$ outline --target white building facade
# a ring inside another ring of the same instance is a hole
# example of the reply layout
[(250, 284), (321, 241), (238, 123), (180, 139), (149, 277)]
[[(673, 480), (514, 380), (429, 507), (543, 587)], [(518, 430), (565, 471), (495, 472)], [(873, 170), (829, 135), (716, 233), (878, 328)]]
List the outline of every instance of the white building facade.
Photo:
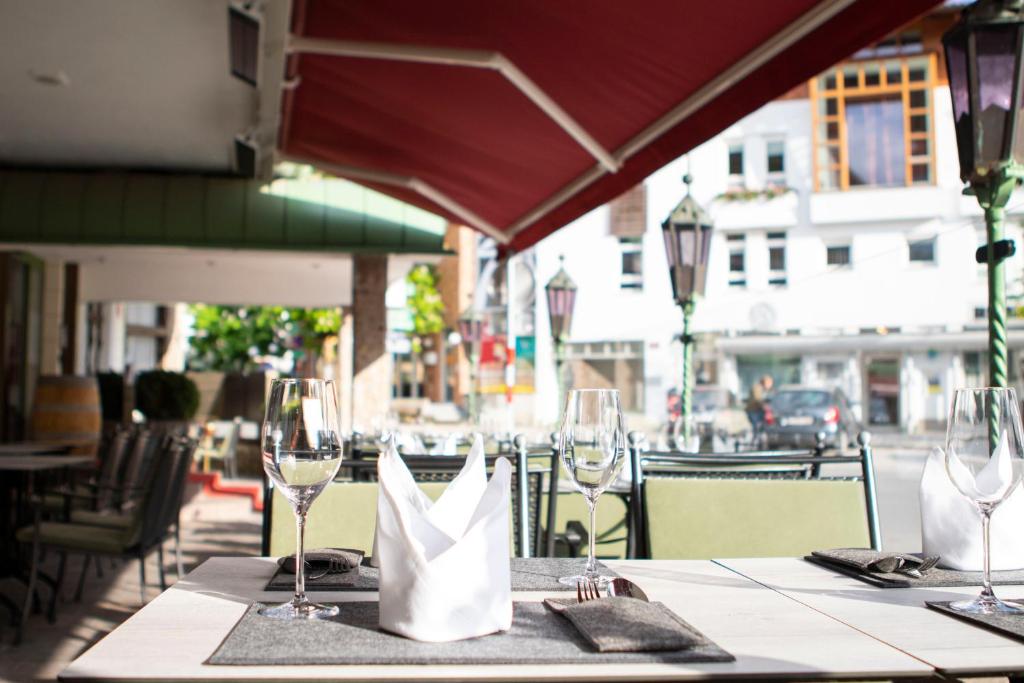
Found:
[[(536, 246), (537, 280), (543, 284), (557, 271), (560, 256), (579, 287), (569, 355), (575, 384), (617, 386), (629, 411), (652, 422), (664, 421), (667, 390), (681, 383), (681, 313), (672, 300), (660, 225), (685, 192), (682, 175), (693, 173), (693, 194), (715, 221), (706, 295), (697, 305), (693, 323), (698, 339), (698, 381), (727, 388), (741, 404), (756, 378), (770, 373), (778, 385), (796, 384), (843, 389), (867, 426), (916, 432), (941, 425), (956, 387), (987, 382), (986, 267), (975, 262), (975, 250), (985, 242), (983, 217), (973, 197), (962, 196), (950, 101), (936, 42), (912, 27), (758, 110), (647, 179), (642, 190), (582, 217)], [(553, 421), (559, 411), (552, 372), (539, 371), (536, 410), (539, 422)], [(544, 307), (537, 307), (537, 366), (550, 368), (552, 352)], [(616, 202), (630, 202), (643, 208), (640, 233), (623, 236)], [(1020, 384), (1024, 331), (1010, 318), (1011, 382)], [(1008, 207), (1007, 237), (1020, 243), (1019, 217), (1024, 195), (1016, 194)], [(1009, 294), (1021, 292), (1022, 259), (1020, 253), (1005, 262)]]

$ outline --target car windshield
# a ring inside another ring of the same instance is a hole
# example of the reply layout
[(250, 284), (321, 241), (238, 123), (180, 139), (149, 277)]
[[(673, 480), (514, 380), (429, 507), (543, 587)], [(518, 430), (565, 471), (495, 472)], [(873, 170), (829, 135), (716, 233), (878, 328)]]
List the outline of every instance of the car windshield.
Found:
[(771, 400), (771, 407), (777, 412), (791, 412), (799, 409), (814, 408), (823, 408), (829, 405), (832, 401), (830, 394), (824, 391), (783, 391), (776, 394)]

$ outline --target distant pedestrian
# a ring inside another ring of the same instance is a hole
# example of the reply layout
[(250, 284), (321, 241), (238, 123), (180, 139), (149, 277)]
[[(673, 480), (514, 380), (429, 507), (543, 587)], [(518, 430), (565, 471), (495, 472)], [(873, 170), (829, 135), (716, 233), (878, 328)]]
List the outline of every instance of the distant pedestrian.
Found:
[(746, 405), (746, 412), (752, 428), (752, 441), (756, 444), (761, 436), (764, 426), (766, 405), (770, 399), (770, 394), (774, 384), (773, 378), (766, 374), (752, 385)]

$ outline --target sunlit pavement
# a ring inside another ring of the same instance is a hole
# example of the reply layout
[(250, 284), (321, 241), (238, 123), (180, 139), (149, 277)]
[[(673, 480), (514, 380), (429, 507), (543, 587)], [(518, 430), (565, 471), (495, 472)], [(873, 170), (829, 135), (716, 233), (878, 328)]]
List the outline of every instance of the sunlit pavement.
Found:
[[(103, 578), (97, 578), (94, 564), (89, 570), (82, 602), (74, 603), (71, 599), (79, 576), (81, 556), (70, 556), (55, 624), (48, 623), (43, 613), (30, 616), (22, 645), (11, 645), (14, 633), (1, 606), (0, 613), (4, 625), (0, 626), (0, 679), (7, 681), (52, 680), (71, 661), (139, 609), (138, 561), (125, 561), (112, 565), (109, 559), (102, 560)], [(259, 553), (260, 515), (252, 510), (249, 498), (237, 496), (211, 496), (201, 493), (197, 487), (190, 487), (187, 495), (191, 497), (182, 509), (183, 555), (186, 571), (212, 555), (255, 555)], [(155, 552), (147, 561), (147, 597), (151, 599), (160, 593)], [(168, 542), (165, 553), (169, 584), (175, 580), (172, 544)], [(19, 586), (4, 581), (0, 590), (12, 597), (19, 596)], [(56, 557), (51, 555), (47, 563), (53, 568)], [(44, 591), (42, 599), (47, 600), (50, 594)]]

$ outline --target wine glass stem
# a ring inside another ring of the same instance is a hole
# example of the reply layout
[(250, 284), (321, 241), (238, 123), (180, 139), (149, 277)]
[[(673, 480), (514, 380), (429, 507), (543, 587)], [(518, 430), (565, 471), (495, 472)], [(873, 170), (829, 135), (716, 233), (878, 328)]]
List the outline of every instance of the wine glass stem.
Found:
[(596, 577), (598, 573), (596, 558), (596, 506), (597, 498), (588, 496), (586, 498), (589, 509), (589, 513), (590, 517), (589, 522), (588, 545), (588, 558), (584, 574), (589, 577)]
[(306, 522), (306, 511), (305, 507), (301, 507), (296, 510), (296, 531), (297, 547), (296, 558), (295, 587), (294, 604), (299, 604), (306, 601), (304, 589), (305, 574), (304, 569), (304, 538)]
[(994, 599), (994, 595), (991, 584), (990, 569), (990, 522), (991, 510), (981, 509), (983, 537), (983, 578), (982, 599), (990, 598)]

